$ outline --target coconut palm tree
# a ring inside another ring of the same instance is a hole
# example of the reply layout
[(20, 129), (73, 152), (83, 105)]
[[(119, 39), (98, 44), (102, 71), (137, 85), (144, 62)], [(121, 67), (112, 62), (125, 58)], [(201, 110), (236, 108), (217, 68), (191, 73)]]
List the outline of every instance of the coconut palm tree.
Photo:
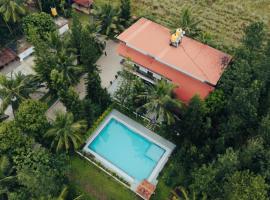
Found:
[(24, 75), (21, 73), (14, 74), (12, 73), (10, 77), (8, 77), (2, 74), (0, 74), (0, 98), (2, 101), (0, 112), (1, 113), (3, 113), (9, 105), (11, 105), (14, 112), (18, 107), (20, 102), (21, 102), (26, 99), (30, 98), (30, 94), (34, 92), (40, 87), (31, 75)]
[(199, 30), (198, 26), (201, 22), (201, 21), (196, 19), (196, 18), (192, 16), (192, 10), (188, 8), (184, 8), (181, 13), (180, 24), (181, 28), (186, 32), (186, 34), (192, 37), (197, 36), (200, 32), (200, 28)]
[(53, 66), (54, 72), (57, 76), (57, 80), (53, 80), (59, 82), (66, 87), (77, 84), (79, 81), (80, 76), (84, 71), (85, 73), (85, 68), (82, 66), (77, 64), (76, 61), (76, 56), (74, 55), (75, 49), (71, 48), (68, 43), (64, 40), (61, 40), (61, 39), (57, 33), (52, 33), (49, 38), (48, 42), (50, 47), (49, 47), (53, 57), (52, 59), (54, 62)]
[(91, 12), (93, 13), (95, 18), (99, 23), (100, 29), (102, 34), (104, 34), (108, 36), (113, 36), (113, 35), (118, 33), (124, 29), (120, 22), (120, 18), (119, 16), (120, 12), (119, 9), (115, 8), (110, 4), (103, 4), (103, 5), (95, 7), (93, 11)]
[(61, 89), (74, 85), (79, 82), (80, 75), (87, 70), (83, 66), (77, 65), (76, 61), (75, 50), (69, 47), (66, 41), (62, 41), (57, 33), (51, 33), (46, 41), (39, 39), (36, 40), (35, 45), (35, 50), (36, 58), (35, 62), (36, 64), (34, 69), (36, 73), (36, 77), (42, 82), (46, 83), (46, 85), (53, 93)]
[(0, 13), (3, 17), (4, 21), (6, 22), (6, 24), (10, 31), (11, 33), (11, 29), (9, 25), (7, 24), (10, 22), (15, 23), (20, 20), (20, 19), (23, 14), (24, 16), (26, 12), (25, 9), (14, 0), (0, 0)]
[[(85, 70), (85, 68), (83, 66), (75, 64), (76, 56), (69, 53), (63, 48), (59, 50), (58, 50), (56, 54), (55, 60), (56, 62), (53, 71), (51, 75), (53, 75), (53, 73), (56, 73), (57, 75), (58, 82), (59, 80), (61, 84), (67, 87), (77, 84), (79, 81), (80, 74), (82, 74)], [(55, 80), (52, 76), (51, 78)]]
[(44, 137), (47, 138), (51, 139), (51, 148), (58, 152), (65, 150), (66, 152), (70, 150), (74, 150), (78, 148), (82, 143), (83, 138), (82, 136), (85, 131), (86, 131), (87, 125), (86, 121), (82, 120), (80, 121), (74, 122), (74, 117), (72, 113), (63, 113), (60, 112), (56, 113), (56, 118), (54, 122), (52, 123), (52, 127), (45, 133)]
[(144, 93), (138, 95), (137, 100), (143, 101), (147, 102), (141, 107), (137, 109), (140, 111), (141, 110), (146, 110), (148, 116), (150, 116), (154, 122), (164, 122), (170, 125), (174, 123), (175, 121), (176, 116), (174, 113), (177, 109), (181, 109), (182, 107), (182, 103), (178, 100), (173, 97), (173, 91), (176, 87), (176, 86), (163, 80), (158, 82), (154, 86), (149, 88), (146, 92), (142, 92)]

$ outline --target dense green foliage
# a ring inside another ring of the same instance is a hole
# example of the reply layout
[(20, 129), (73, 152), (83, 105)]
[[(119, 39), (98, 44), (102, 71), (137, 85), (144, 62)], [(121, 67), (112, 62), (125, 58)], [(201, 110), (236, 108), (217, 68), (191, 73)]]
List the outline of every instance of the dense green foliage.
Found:
[(140, 94), (146, 91), (146, 88), (144, 82), (140, 78), (125, 70), (124, 70), (120, 72), (120, 76), (122, 80), (120, 85), (114, 95), (118, 102), (121, 102), (121, 105), (133, 111), (136, 111), (137, 108), (141, 106), (146, 101), (138, 101), (137, 94)]
[(2, 74), (0, 74), (0, 97), (2, 100), (1, 108), (0, 113), (3, 113), (9, 105), (11, 105), (14, 113), (18, 107), (20, 102), (21, 102), (26, 99), (30, 98), (30, 94), (31, 94), (39, 88), (39, 87), (32, 75), (23, 75), (22, 73), (14, 74), (12, 72), (11, 77), (8, 77)]
[(120, 8), (120, 12), (119, 16), (121, 20), (121, 24), (125, 27), (128, 25), (129, 25), (131, 18), (131, 4), (130, 0), (121, 0)]
[(140, 110), (146, 110), (146, 114), (154, 121), (152, 122), (165, 122), (165, 123), (170, 125), (175, 123), (176, 114), (175, 116), (176, 110), (177, 110), (181, 109), (182, 105), (180, 101), (178, 99), (174, 98), (174, 94), (173, 91), (176, 87), (176, 86), (163, 80), (158, 82), (152, 87), (149, 87), (146, 92), (142, 92), (141, 94), (138, 94), (137, 99), (140, 101), (145, 101), (145, 104), (141, 107), (137, 109)]
[(269, 186), (266, 184), (264, 178), (260, 176), (256, 176), (248, 171), (244, 171), (240, 172), (236, 171), (232, 176), (228, 178), (228, 180), (225, 184), (224, 189), (225, 187), (225, 199), (236, 200), (242, 200), (257, 199), (264, 200), (269, 199), (268, 197), (267, 190)]
[(54, 22), (52, 18), (49, 14), (42, 12), (38, 13), (33, 13), (23, 18), (23, 28), (26, 35), (29, 41), (31, 41), (31, 31), (33, 31), (35, 32), (35, 36), (41, 39), (47, 39), (45, 38), (49, 37), (50, 33), (56, 31), (56, 27)]
[(48, 126), (47, 118), (46, 118), (45, 114), (47, 110), (47, 105), (41, 102), (33, 100), (26, 100), (20, 104), (19, 108), (16, 114), (16, 121), (17, 125), (25, 134), (30, 135), (36, 139), (38, 141), (40, 141)]
[(4, 174), (2, 175), (7, 177), (0, 182), (1, 193), (0, 194), (1, 199), (33, 199), (48, 198), (58, 194), (63, 183), (64, 183), (66, 170), (66, 158), (61, 155), (54, 155), (49, 152), (38, 144), (35, 143), (32, 137), (24, 135), (22, 130), (17, 125), (16, 119), (15, 122), (2, 123), (0, 126), (0, 138), (1, 142), (0, 149), (1, 155), (5, 155), (7, 156), (1, 159), (5, 159), (5, 165), (11, 166), (8, 172), (7, 168), (2, 170)]
[(120, 23), (121, 20), (119, 15), (120, 13), (118, 6), (117, 8), (113, 7), (113, 5), (109, 4), (104, 4), (99, 6), (98, 6), (92, 11), (94, 15), (96, 20), (98, 21), (100, 28), (100, 33), (112, 37), (121, 32), (124, 28)]
[(106, 109), (110, 104), (111, 102), (109, 94), (108, 95), (107, 90), (101, 87), (101, 81), (99, 75), (97, 71), (94, 71), (90, 73), (89, 72), (86, 80), (87, 82), (87, 94), (86, 98), (89, 99), (95, 104), (99, 105), (102, 111), (106, 110)]
[(14, 23), (20, 20), (22, 16), (26, 14), (26, 10), (20, 4), (17, 0), (1, 0), (0, 3), (0, 13), (3, 17), (4, 21), (8, 23), (8, 22), (12, 22)]

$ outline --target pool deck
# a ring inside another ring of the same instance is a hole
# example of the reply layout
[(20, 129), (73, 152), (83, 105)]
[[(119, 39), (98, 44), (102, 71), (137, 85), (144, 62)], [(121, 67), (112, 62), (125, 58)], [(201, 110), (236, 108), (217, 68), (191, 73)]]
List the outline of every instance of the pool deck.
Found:
[(176, 146), (174, 144), (163, 138), (157, 134), (130, 118), (116, 110), (112, 110), (112, 111), (102, 122), (95, 131), (88, 139), (86, 144), (83, 149), (83, 151), (92, 154), (95, 158), (96, 161), (100, 162), (104, 166), (111, 171), (116, 172), (119, 176), (123, 178), (130, 183), (130, 189), (135, 192), (140, 183), (120, 169), (99, 155), (88, 148), (89, 144), (95, 139), (100, 132), (112, 118), (117, 120), (138, 134), (139, 134), (150, 141), (158, 145), (163, 148), (165, 152), (150, 175), (147, 179), (151, 184), (156, 185), (158, 184), (157, 178), (159, 174), (165, 165), (168, 159)]

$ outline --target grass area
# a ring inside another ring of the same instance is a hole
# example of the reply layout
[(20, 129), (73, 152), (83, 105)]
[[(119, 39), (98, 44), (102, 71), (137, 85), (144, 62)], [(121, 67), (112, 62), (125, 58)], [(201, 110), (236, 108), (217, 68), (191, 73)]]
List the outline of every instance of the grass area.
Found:
[[(256, 1), (252, 0), (210, 0), (165, 0), (161, 1), (153, 0), (131, 0), (132, 4), (133, 15), (140, 16), (145, 16), (159, 23), (174, 29), (179, 26), (178, 23), (181, 11), (185, 7), (190, 7), (193, 11), (193, 15), (199, 20), (201, 20), (201, 29), (211, 35), (215, 43), (220, 46), (224, 45), (228, 47), (233, 46), (238, 46), (243, 34), (243, 28), (251, 22), (253, 21), (260, 20), (264, 21), (270, 27), (270, 0), (260, 0)], [(96, 0), (95, 4), (108, 3), (118, 4), (119, 0)]]
[(71, 159), (71, 170), (70, 179), (72, 188), (76, 190), (78, 194), (79, 193), (85, 194), (85, 200), (92, 200), (96, 199), (101, 200), (138, 200), (139, 198), (133, 193), (123, 186), (118, 183), (113, 179), (95, 166), (86, 160), (78, 156), (72, 156)]

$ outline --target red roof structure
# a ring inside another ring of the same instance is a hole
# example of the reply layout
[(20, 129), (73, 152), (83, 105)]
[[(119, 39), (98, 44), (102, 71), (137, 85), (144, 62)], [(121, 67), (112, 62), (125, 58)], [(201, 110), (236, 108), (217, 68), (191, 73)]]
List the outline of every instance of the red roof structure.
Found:
[(12, 62), (16, 60), (18, 58), (15, 52), (8, 48), (3, 48), (5, 49), (0, 50), (0, 68), (2, 68), (6, 65), (7, 65)]
[(196, 94), (198, 94), (203, 98), (207, 96), (212, 91), (219, 80), (224, 70), (227, 66), (232, 58), (232, 57), (218, 50), (188, 37), (184, 36), (178, 48), (169, 45), (171, 34), (169, 29), (144, 18), (143, 17), (117, 37), (121, 42), (118, 47), (118, 53), (125, 58), (129, 58), (134, 62), (170, 80), (180, 87), (176, 91), (177, 96), (184, 101), (187, 101)]
[(146, 200), (149, 200), (154, 192), (156, 188), (155, 186), (146, 180), (143, 180), (137, 188), (136, 192), (142, 197)]
[(81, 6), (88, 8), (93, 4), (93, 0), (73, 0), (73, 2)]

